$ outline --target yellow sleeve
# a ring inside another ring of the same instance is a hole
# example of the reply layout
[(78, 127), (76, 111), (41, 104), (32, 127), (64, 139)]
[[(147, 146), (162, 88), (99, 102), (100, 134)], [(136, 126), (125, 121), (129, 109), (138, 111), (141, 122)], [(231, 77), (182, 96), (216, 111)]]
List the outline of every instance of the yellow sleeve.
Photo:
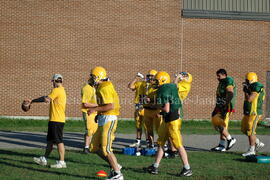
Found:
[(83, 87), (82, 92), (81, 96), (82, 94), (82, 103), (89, 103), (90, 101), (91, 95), (92, 97), (91, 93), (90, 89), (89, 89), (85, 87)]
[(58, 88), (54, 88), (48, 96), (51, 100), (53, 100), (59, 96), (59, 92), (60, 92)]
[(180, 92), (187, 91), (187, 88), (185, 86), (179, 85), (178, 88), (179, 93)]
[(114, 99), (113, 92), (114, 92), (112, 87), (108, 86), (103, 88), (102, 89), (100, 92), (101, 98), (102, 96), (103, 104), (107, 104), (114, 103)]

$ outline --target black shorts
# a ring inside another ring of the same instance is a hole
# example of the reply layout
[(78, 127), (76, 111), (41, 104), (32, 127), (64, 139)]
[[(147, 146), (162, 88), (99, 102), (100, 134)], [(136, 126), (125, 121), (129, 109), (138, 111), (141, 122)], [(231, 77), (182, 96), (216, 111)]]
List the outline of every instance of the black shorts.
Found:
[(56, 144), (62, 143), (63, 141), (63, 132), (64, 124), (66, 123), (56, 122), (49, 121), (48, 125), (47, 140), (48, 141), (52, 142)]

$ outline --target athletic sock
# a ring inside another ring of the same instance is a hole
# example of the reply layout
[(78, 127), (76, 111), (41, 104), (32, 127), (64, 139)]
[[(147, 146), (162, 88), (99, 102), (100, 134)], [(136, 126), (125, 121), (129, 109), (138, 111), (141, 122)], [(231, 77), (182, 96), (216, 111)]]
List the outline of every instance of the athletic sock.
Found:
[(225, 147), (226, 141), (222, 139), (221, 139), (219, 143), (221, 145)]
[(89, 146), (85, 146), (86, 149), (89, 149)]
[(254, 146), (250, 146), (250, 151), (254, 152), (255, 150), (255, 144)]
[(119, 171), (115, 171), (115, 173), (120, 174), (121, 174), (121, 173), (120, 169)]
[(158, 163), (154, 163), (153, 165), (156, 169), (157, 167), (158, 169), (159, 165)]
[(226, 137), (227, 140), (231, 140), (232, 138), (230, 134)]
[(139, 144), (141, 141), (142, 140), (137, 138), (136, 140), (137, 141), (135, 142)]
[(256, 139), (256, 144), (259, 144), (260, 142), (260, 141), (257, 137)]
[(60, 164), (64, 164), (66, 162), (61, 160), (59, 162)]
[(190, 166), (191, 165), (188, 164), (184, 165), (184, 168), (188, 170), (189, 168), (190, 170)]

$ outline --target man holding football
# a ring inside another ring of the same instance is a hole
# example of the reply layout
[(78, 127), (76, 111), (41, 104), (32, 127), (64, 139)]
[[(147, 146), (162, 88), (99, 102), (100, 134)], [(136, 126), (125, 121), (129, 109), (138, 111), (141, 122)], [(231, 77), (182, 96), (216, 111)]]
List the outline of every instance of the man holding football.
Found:
[(59, 161), (56, 161), (56, 164), (49, 166), (52, 168), (65, 168), (67, 167), (65, 161), (64, 162), (65, 150), (63, 140), (63, 130), (65, 123), (65, 119), (66, 97), (66, 93), (64, 88), (62, 84), (63, 80), (63, 79), (62, 75), (58, 74), (54, 74), (51, 81), (52, 81), (53, 87), (52, 91), (51, 92), (48, 96), (43, 96), (32, 100), (28, 99), (24, 101), (25, 105), (29, 106), (34, 103), (39, 103), (43, 102), (48, 103), (50, 104), (49, 113), (49, 119), (47, 137), (47, 145), (46, 150), (44, 156), (38, 157), (40, 158), (34, 157), (34, 162), (35, 162), (40, 165), (46, 166), (47, 164), (47, 159), (52, 151), (53, 149), (53, 145), (56, 144), (58, 149), (59, 157)]

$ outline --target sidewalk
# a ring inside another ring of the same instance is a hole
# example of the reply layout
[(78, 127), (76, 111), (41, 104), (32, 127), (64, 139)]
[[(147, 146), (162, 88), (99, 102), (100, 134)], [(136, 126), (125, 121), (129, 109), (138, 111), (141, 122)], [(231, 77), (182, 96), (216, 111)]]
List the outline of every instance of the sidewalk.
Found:
[[(46, 132), (18, 132), (0, 131), (0, 149), (16, 148), (17, 149), (40, 148), (46, 148)], [(207, 151), (211, 148), (217, 145), (219, 136), (217, 135), (183, 135), (184, 144), (187, 150), (196, 151)], [(83, 144), (83, 133), (71, 132), (65, 132), (64, 135), (64, 141), (66, 149), (71, 150), (82, 150)], [(134, 142), (135, 134), (116, 134), (116, 138), (113, 145), (114, 149), (120, 150), (125, 147)], [(230, 151), (236, 151), (243, 152), (247, 150), (249, 146), (247, 137), (243, 135), (236, 135), (237, 143)], [(270, 152), (270, 135), (258, 135), (261, 141), (265, 143), (265, 147), (260, 152)]]

